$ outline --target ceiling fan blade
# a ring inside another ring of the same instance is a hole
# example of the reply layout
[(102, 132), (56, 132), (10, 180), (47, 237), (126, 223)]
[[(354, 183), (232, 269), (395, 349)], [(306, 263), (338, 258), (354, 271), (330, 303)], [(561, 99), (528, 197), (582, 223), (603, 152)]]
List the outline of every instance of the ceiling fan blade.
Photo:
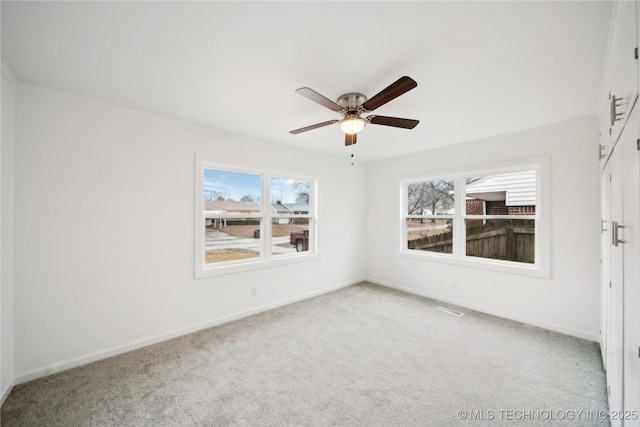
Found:
[(412, 129), (418, 125), (419, 120), (392, 117), (382, 116), (368, 116), (367, 121), (372, 124), (384, 125), (387, 126), (398, 127), (408, 129)]
[(343, 107), (311, 89), (307, 87), (303, 87), (296, 90), (295, 92), (301, 95), (334, 111), (339, 112), (343, 111)]
[(403, 94), (416, 87), (417, 83), (409, 77), (404, 76), (399, 79), (364, 103), (362, 105), (365, 111), (372, 111), (394, 99)]
[(345, 134), (345, 146), (348, 146), (356, 144), (357, 140), (357, 134)]
[(333, 124), (337, 123), (339, 120), (335, 119), (337, 120), (331, 120), (301, 128), (294, 130), (290, 131), (289, 133), (293, 134), (297, 134), (315, 129)]

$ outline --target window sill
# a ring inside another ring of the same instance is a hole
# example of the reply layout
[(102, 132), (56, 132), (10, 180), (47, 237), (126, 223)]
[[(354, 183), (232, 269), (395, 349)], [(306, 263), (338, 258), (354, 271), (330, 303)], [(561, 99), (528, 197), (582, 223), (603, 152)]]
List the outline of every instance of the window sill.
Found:
[(249, 260), (240, 263), (236, 262), (225, 265), (216, 265), (210, 264), (196, 269), (195, 274), (196, 279), (219, 276), (275, 267), (284, 265), (315, 260), (320, 258), (319, 254), (315, 253), (302, 254), (298, 253), (290, 255), (281, 255), (267, 259)]
[(435, 262), (471, 268), (477, 268), (499, 272), (534, 277), (549, 279), (551, 277), (548, 263), (544, 264), (530, 264), (507, 261), (473, 257), (468, 256), (458, 257), (448, 254), (426, 253), (405, 250), (397, 253), (398, 256), (419, 261)]

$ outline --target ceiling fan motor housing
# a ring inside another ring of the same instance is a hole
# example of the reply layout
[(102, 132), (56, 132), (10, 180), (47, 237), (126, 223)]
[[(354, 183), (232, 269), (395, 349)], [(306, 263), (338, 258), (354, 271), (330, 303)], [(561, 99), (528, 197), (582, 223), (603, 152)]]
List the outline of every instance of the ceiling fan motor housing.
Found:
[(337, 103), (346, 109), (348, 113), (353, 113), (358, 112), (359, 108), (363, 103), (367, 101), (367, 97), (360, 93), (348, 93), (341, 96), (337, 99)]

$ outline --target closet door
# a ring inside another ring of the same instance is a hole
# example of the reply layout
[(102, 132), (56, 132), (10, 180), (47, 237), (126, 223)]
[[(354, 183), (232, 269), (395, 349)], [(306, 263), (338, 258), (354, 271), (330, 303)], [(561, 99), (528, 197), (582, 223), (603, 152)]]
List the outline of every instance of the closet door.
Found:
[(638, 117), (639, 106), (635, 106), (618, 143), (622, 150), (622, 169), (623, 229), (620, 229), (619, 238), (625, 242), (619, 244), (624, 247), (624, 265), (623, 269), (624, 287), (624, 392), (624, 408), (626, 417), (628, 421), (625, 425), (640, 425), (640, 378), (640, 155), (638, 139), (640, 135)]
[[(609, 229), (610, 261), (610, 281), (608, 315), (607, 346), (606, 369), (610, 411), (617, 413), (623, 412), (623, 374), (623, 346), (624, 332), (623, 323), (624, 319), (623, 306), (623, 270), (624, 260), (623, 255), (624, 245), (615, 240), (616, 232), (621, 230), (615, 225), (623, 225), (622, 174), (622, 160), (621, 145), (615, 145), (606, 169), (610, 171), (610, 210), (611, 220)], [(621, 420), (612, 420), (612, 426), (622, 426)]]
[(601, 243), (601, 260), (600, 258), (601, 267), (600, 271), (601, 275), (601, 297), (600, 348), (604, 366), (607, 368), (607, 355), (609, 319), (608, 321), (610, 301), (610, 254), (611, 242), (610, 229), (611, 225), (610, 204), (610, 176), (611, 178), (610, 167), (611, 163), (607, 162), (601, 173), (601, 180), (600, 184), (601, 192), (601, 217), (600, 221)]

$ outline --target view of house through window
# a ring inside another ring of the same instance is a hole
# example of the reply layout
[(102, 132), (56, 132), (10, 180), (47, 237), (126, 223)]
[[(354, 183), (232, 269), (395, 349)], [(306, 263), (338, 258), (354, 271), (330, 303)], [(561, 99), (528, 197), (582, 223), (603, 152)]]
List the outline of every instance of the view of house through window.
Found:
[(279, 177), (271, 177), (270, 182), (271, 194), (270, 213), (272, 235), (271, 233), (272, 255), (278, 255), (293, 252), (304, 252), (309, 250), (309, 228), (311, 219), (310, 210), (310, 181), (291, 179)]
[(524, 170), (517, 172), (486, 174), (479, 176), (460, 175), (445, 179), (431, 180), (411, 180), (403, 183), (403, 193), (405, 198), (404, 229), (406, 244), (405, 251), (450, 254), (456, 257), (473, 257), (535, 264), (536, 228), (539, 216), (537, 209), (537, 179), (535, 170)]
[(298, 179), (270, 175), (266, 173), (248, 173), (222, 169), (204, 167), (203, 176), (204, 265), (228, 264), (245, 260), (267, 258), (288, 254), (292, 256), (299, 252), (308, 252), (310, 248), (310, 227), (313, 218), (311, 209), (312, 187), (310, 180)]
[(205, 264), (261, 257), (261, 243), (259, 237), (262, 219), (262, 213), (260, 201), (262, 189), (261, 179), (260, 175), (212, 169), (204, 169), (204, 208), (205, 230)]
[(486, 258), (529, 263), (535, 262), (536, 185), (536, 171), (519, 172), (470, 178), (466, 179), (465, 193), (466, 201), (465, 233), (466, 237), (466, 255)]

